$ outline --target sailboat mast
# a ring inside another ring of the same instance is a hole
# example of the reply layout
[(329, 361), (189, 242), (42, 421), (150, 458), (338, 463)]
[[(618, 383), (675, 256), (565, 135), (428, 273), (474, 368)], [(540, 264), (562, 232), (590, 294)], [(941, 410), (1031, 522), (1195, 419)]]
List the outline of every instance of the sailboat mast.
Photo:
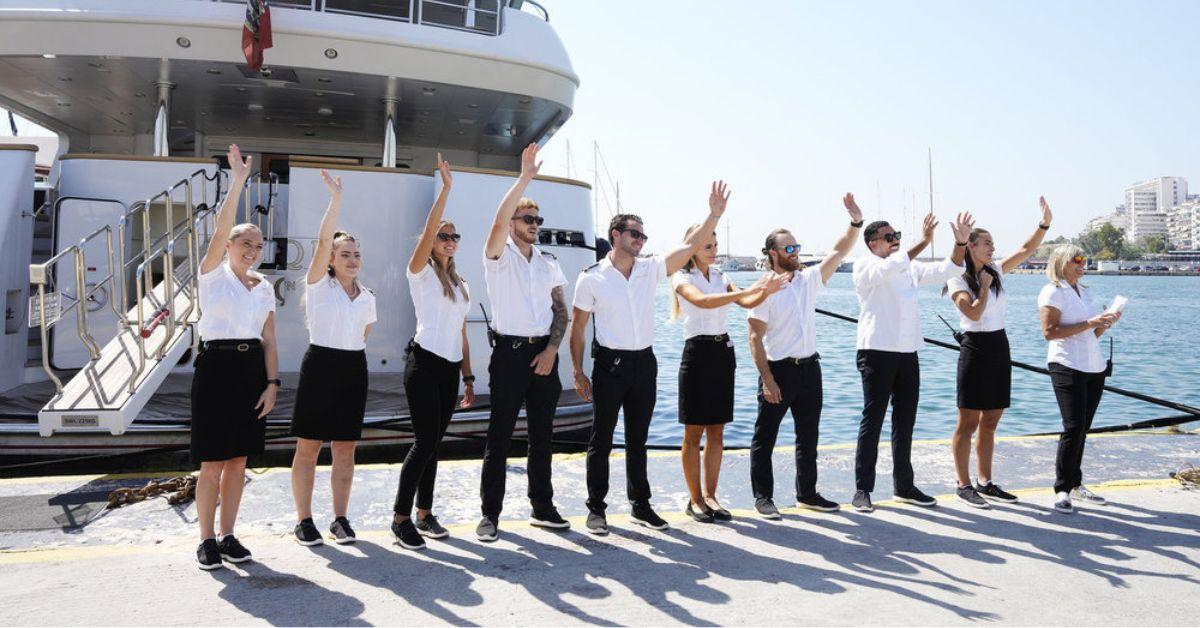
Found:
[[(933, 187), (932, 164), (932, 156), (931, 147), (927, 147), (929, 187), (929, 213), (932, 214), (934, 210), (933, 199)], [(933, 241), (931, 238), (930, 247), (930, 254), (933, 259), (936, 259), (936, 255)]]

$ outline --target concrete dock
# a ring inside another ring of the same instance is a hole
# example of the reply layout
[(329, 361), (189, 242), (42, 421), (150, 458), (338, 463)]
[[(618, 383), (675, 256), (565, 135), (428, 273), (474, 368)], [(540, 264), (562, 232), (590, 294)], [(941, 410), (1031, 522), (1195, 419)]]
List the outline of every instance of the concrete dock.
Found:
[[(478, 461), (448, 462), (441, 465), (435, 510), (452, 534), (417, 553), (393, 545), (387, 527), (399, 465), (360, 466), (350, 513), (361, 539), (356, 545), (303, 548), (290, 538), (294, 521), (287, 468), (250, 471), (237, 534), (254, 553), (256, 562), (208, 573), (195, 568), (195, 507), (172, 507), (160, 498), (107, 512), (82, 528), (62, 527), (95, 515), (103, 495), (115, 487), (142, 484), (144, 478), (115, 476), (0, 480), (0, 625), (269, 624), (273, 625), (464, 624), (957, 624), (980, 621), (1016, 624), (1194, 625), (1200, 614), (1200, 491), (1186, 490), (1167, 474), (1200, 459), (1200, 435), (1136, 433), (1091, 438), (1084, 462), (1085, 482), (1112, 503), (1066, 516), (1050, 510), (1054, 438), (1003, 439), (997, 446), (996, 480), (1022, 498), (1019, 504), (978, 511), (950, 498), (953, 478), (947, 443), (933, 440), (913, 445), (918, 484), (942, 500), (933, 510), (890, 503), (890, 459), (881, 455), (876, 512), (823, 514), (784, 508), (784, 521), (767, 522), (752, 515), (746, 452), (727, 452), (719, 494), (736, 518), (725, 524), (696, 524), (679, 513), (687, 501), (676, 453), (652, 454), (650, 465), (656, 505), (673, 527), (659, 533), (630, 525), (623, 496), (623, 458), (614, 455), (609, 537), (593, 537), (583, 532), (583, 456), (559, 456), (555, 466), (556, 501), (574, 528), (562, 534), (528, 527), (523, 461), (510, 460), (509, 493), (498, 543), (482, 544), (472, 534), (478, 511)], [(828, 497), (846, 503), (852, 492), (853, 446), (822, 447), (820, 490)], [(792, 461), (788, 448), (775, 451), (776, 501), (782, 507), (792, 504)], [(316, 521), (323, 530), (329, 523), (328, 468), (318, 470)]]

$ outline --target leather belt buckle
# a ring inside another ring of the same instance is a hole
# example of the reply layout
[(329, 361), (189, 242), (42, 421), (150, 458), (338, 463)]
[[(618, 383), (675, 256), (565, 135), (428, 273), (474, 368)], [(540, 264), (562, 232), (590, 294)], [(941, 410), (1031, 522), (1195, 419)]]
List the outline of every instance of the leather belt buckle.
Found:
[(245, 352), (249, 351), (250, 347), (249, 343), (239, 343), (236, 347), (237, 352)]

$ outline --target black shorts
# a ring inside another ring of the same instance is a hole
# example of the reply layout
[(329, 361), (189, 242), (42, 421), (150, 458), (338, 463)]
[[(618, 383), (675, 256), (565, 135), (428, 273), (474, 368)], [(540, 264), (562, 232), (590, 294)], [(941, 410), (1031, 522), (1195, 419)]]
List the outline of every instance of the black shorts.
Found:
[(225, 460), (261, 453), (264, 448), (266, 420), (259, 418), (255, 408), (266, 385), (267, 375), (263, 349), (260, 340), (220, 340), (202, 345), (195, 361), (195, 369), (191, 386), (191, 456), (194, 463)]
[(679, 375), (679, 422), (688, 425), (708, 425), (728, 423), (733, 420), (734, 394), (734, 376), (736, 368), (735, 352), (727, 335), (717, 336), (695, 336), (686, 340), (682, 354)]
[(302, 361), (291, 430), (295, 437), (323, 441), (355, 441), (361, 438), (368, 386), (368, 373), (365, 351), (340, 350), (311, 344)]
[(966, 332), (964, 341), (961, 347), (957, 371), (957, 406), (964, 409), (989, 410), (1009, 408), (1010, 402), (1012, 369), (1010, 359), (1010, 348), (1006, 333), (1004, 329), (990, 332)]

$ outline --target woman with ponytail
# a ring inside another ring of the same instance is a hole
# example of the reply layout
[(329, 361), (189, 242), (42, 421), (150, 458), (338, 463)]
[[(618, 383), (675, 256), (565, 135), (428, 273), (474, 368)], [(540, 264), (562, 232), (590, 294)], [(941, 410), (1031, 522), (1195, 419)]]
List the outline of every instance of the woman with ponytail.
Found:
[[(449, 534), (431, 512), (437, 465), (438, 449), (458, 400), (460, 372), (466, 389), (459, 407), (471, 407), (475, 400), (465, 321), (471, 303), (466, 282), (457, 272), (454, 259), (460, 237), (453, 223), (443, 219), (444, 208), (452, 186), (450, 166), (438, 155), (436, 160), (443, 186), (429, 213), (423, 233), (410, 258), (407, 275), (417, 320), (416, 335), (409, 345), (404, 376), (404, 383), (414, 434), (414, 443), (408, 452), (401, 469), (391, 530), (398, 543), (406, 549), (420, 550), (426, 546), (423, 537), (444, 538)], [(412, 517), (415, 496), (417, 515), (415, 523)]]
[[(723, 452), (724, 425), (733, 419), (734, 377), (736, 366), (733, 344), (728, 334), (727, 319), (728, 304), (735, 303), (744, 308), (753, 308), (783, 286), (782, 278), (772, 273), (764, 274), (750, 289), (740, 290), (716, 267), (717, 243), (715, 233), (706, 238), (698, 250), (672, 278), (671, 322), (683, 319), (685, 342), (679, 373), (679, 422), (684, 425), (685, 433), (681, 454), (683, 471), (691, 498), (684, 512), (697, 521), (708, 523), (717, 520), (730, 520), (732, 515), (717, 500), (716, 492)], [(685, 234), (685, 241), (690, 241), (702, 225), (692, 225)], [(705, 441), (702, 466), (700, 453), (702, 437)]]
[(312, 495), (317, 459), (324, 442), (330, 442), (332, 454), (331, 484), (334, 519), (329, 529), (335, 543), (342, 544), (352, 543), (357, 539), (346, 515), (354, 473), (356, 445), (361, 436), (368, 386), (368, 372), (364, 345), (376, 318), (375, 294), (361, 286), (358, 279), (362, 264), (360, 247), (356, 237), (336, 230), (343, 191), (341, 178), (333, 178), (323, 169), (321, 174), (330, 193), (330, 201), (320, 226), (317, 247), (310, 262), (303, 299), (306, 321), (310, 335), (310, 345), (302, 361), (291, 432), (297, 439), (291, 477), (298, 522), (294, 531), (297, 542), (305, 546), (321, 545), (324, 541), (312, 518)]
[[(962, 339), (957, 374), (958, 422), (952, 438), (952, 448), (957, 477), (957, 498), (977, 508), (989, 508), (988, 500), (1010, 503), (1018, 499), (992, 482), (992, 465), (995, 432), (1003, 411), (1010, 405), (1011, 369), (1009, 344), (1005, 329), (1006, 294), (1001, 277), (1011, 272), (1036, 252), (1051, 224), (1052, 214), (1043, 196), (1040, 200), (1041, 220), (1037, 229), (1017, 252), (997, 262), (994, 258), (995, 247), (991, 234), (982, 228), (973, 228), (966, 243), (965, 272), (948, 280), (944, 293), (948, 293), (959, 311)], [(971, 442), (974, 434), (978, 475), (972, 485), (969, 469)]]

